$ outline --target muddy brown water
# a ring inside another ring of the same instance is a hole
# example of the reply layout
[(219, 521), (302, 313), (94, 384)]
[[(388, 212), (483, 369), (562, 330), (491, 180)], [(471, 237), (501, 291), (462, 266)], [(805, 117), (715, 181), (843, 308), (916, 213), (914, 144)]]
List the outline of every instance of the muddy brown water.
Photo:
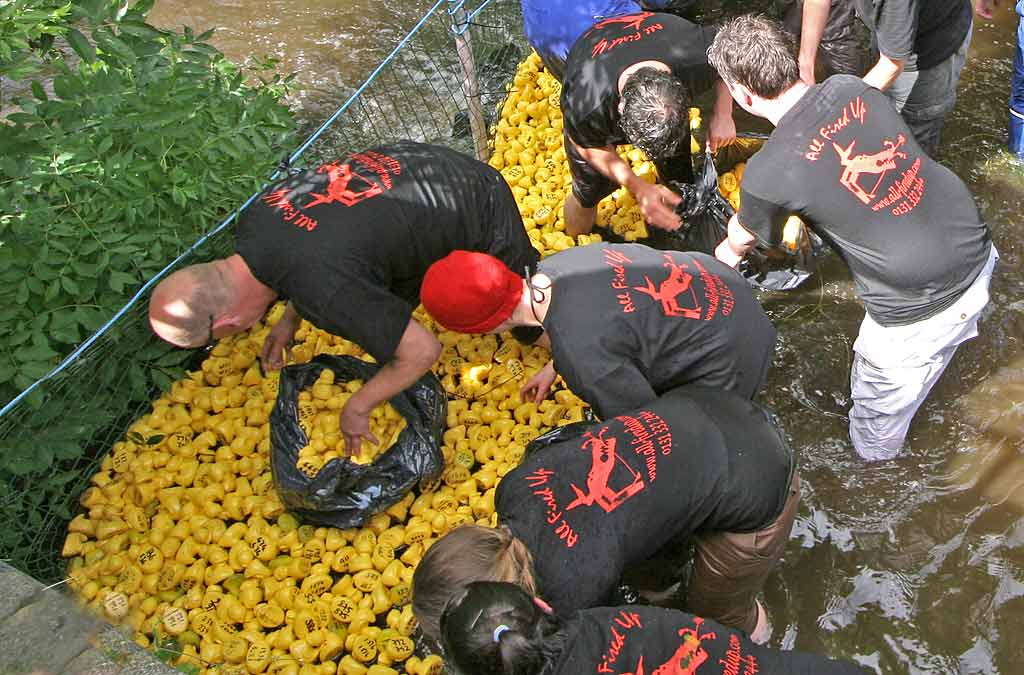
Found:
[[(782, 569), (769, 580), (765, 597), (774, 623), (773, 644), (855, 659), (881, 673), (1024, 674), (1024, 314), (1024, 274), (1021, 270), (1024, 173), (1003, 152), (1015, 22), (1011, 3), (1005, 0), (995, 22), (978, 21), (957, 108), (944, 133), (942, 160), (969, 182), (1002, 256), (979, 337), (964, 346), (914, 421), (908, 451), (897, 461), (869, 465), (855, 458), (846, 433), (851, 346), (864, 312), (854, 298), (848, 272), (834, 261), (798, 292), (763, 299), (781, 334), (767, 399), (780, 416), (801, 459), (804, 489), (801, 511)], [(432, 3), (423, 0), (397, 2), (273, 0), (265, 3), (217, 0), (159, 0), (150, 20), (164, 26), (190, 25), (198, 31), (218, 26), (212, 42), (238, 62), (270, 54), (281, 60), (281, 71), (299, 73), (294, 100), (305, 119), (316, 124), (353, 90)]]

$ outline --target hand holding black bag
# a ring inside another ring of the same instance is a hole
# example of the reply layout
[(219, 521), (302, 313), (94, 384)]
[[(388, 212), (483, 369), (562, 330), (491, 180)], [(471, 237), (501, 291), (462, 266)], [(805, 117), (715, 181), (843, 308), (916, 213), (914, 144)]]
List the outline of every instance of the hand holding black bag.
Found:
[(296, 468), (299, 450), (309, 441), (298, 421), (298, 394), (313, 384), (325, 367), (332, 370), (338, 383), (356, 379), (369, 380), (380, 369), (379, 365), (348, 356), (319, 355), (308, 363), (289, 366), (282, 369), (277, 400), (270, 417), (271, 469), (277, 491), (287, 509), (305, 521), (344, 529), (363, 525), (369, 518), (398, 502), (414, 487), (427, 485), (439, 477), (445, 467), (441, 446), (446, 417), (447, 397), (441, 384), (432, 373), (427, 373), (414, 384), (389, 401), (395, 409), (408, 423), (393, 444), (368, 465), (357, 464), (344, 457), (328, 461), (312, 479)]
[[(694, 185), (674, 183), (669, 186), (684, 198), (675, 211), (683, 219), (683, 225), (679, 230), (668, 232), (656, 230), (652, 232), (650, 244), (656, 248), (697, 251), (713, 255), (717, 246), (728, 234), (728, 224), (735, 212), (732, 206), (720, 193), (718, 182), (719, 175), (712, 153), (705, 152), (703, 166)], [(778, 291), (790, 290), (797, 287), (813, 274), (819, 262), (829, 250), (817, 235), (805, 228), (803, 233), (806, 238), (793, 255), (774, 249), (755, 248), (740, 265), (739, 272), (754, 286), (765, 290)], [(748, 134), (740, 138), (749, 141), (760, 141), (767, 137)]]
[[(729, 221), (736, 212), (718, 190), (718, 167), (734, 167), (738, 162), (747, 160), (758, 151), (768, 136), (757, 133), (743, 132), (736, 137), (736, 142), (725, 146), (718, 152), (718, 166), (711, 153), (706, 152), (703, 158), (703, 167), (697, 172), (694, 184), (670, 181), (669, 186), (684, 199), (676, 208), (676, 213), (683, 221), (682, 227), (671, 231), (648, 226), (648, 236), (641, 243), (656, 249), (683, 251), (696, 251), (713, 255), (720, 242), (728, 235)], [(812, 275), (820, 260), (828, 253), (828, 249), (817, 235), (804, 226), (800, 244), (794, 254), (777, 249), (755, 248), (739, 265), (739, 273), (755, 287), (769, 291), (787, 291), (798, 287)], [(623, 238), (612, 233), (601, 233), (608, 242), (624, 242)]]

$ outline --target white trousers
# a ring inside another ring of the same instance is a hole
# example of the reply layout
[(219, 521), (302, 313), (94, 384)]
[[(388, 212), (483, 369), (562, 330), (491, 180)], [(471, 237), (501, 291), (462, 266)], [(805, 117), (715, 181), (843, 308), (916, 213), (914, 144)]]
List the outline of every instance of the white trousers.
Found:
[(978, 335), (977, 326), (980, 314), (989, 301), (989, 287), (994, 268), (999, 258), (998, 252), (993, 245), (987, 263), (971, 286), (953, 305), (936, 315), (908, 325), (884, 327), (866, 314), (853, 347), (855, 354), (851, 372), (852, 407), (850, 411), (849, 430), (854, 447), (859, 455), (866, 460), (884, 460), (896, 457), (904, 443), (912, 418), (952, 358), (958, 345)]

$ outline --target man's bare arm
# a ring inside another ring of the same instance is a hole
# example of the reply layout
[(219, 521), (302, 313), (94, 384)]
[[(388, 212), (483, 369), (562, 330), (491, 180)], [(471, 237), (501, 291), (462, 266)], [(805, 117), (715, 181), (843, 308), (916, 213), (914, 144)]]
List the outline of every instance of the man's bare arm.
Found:
[(712, 117), (708, 130), (708, 144), (713, 152), (733, 142), (736, 136), (736, 128), (733, 116), (733, 99), (727, 85), (721, 79), (715, 82), (715, 99)]
[(345, 438), (347, 451), (351, 454), (357, 453), (362, 439), (368, 439), (375, 442), (369, 430), (369, 415), (376, 406), (388, 400), (410, 386), (429, 370), (439, 357), (442, 348), (435, 336), (414, 319), (410, 319), (393, 357), (349, 399), (341, 415), (341, 430)]
[(681, 201), (680, 197), (666, 187), (648, 183), (635, 174), (630, 167), (618, 154), (614, 146), (608, 146), (597, 148), (585, 148), (574, 144), (579, 154), (592, 166), (603, 175), (628, 189), (636, 200), (646, 221), (652, 225), (667, 230), (674, 230), (680, 227), (682, 221), (674, 212), (674, 207)]
[(893, 83), (903, 70), (904, 61), (891, 59), (883, 54), (881, 54), (878, 61), (875, 65), (863, 78), (866, 83), (880, 90), (884, 91)]
[(739, 223), (738, 216), (734, 214), (728, 223), (728, 235), (718, 246), (715, 251), (715, 257), (732, 267), (736, 267), (754, 247), (756, 240), (755, 235), (746, 229)]
[(799, 52), (799, 63), (801, 79), (808, 85), (813, 85), (815, 81), (815, 69), (817, 53), (830, 12), (831, 0), (804, 0), (801, 25), (801, 34)]

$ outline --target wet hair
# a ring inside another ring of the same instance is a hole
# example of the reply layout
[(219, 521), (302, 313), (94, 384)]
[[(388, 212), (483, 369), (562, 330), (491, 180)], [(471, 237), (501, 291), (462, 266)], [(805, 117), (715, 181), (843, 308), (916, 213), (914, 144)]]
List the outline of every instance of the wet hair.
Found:
[(532, 557), (523, 542), (515, 537), (506, 527), (492, 528), (475, 525), (465, 525), (451, 531), (431, 546), (416, 567), (412, 585), (412, 607), (420, 626), (428, 637), (437, 640), (440, 634), (440, 616), (453, 594), (469, 583), (477, 581), (500, 581), (518, 584), (531, 593), (535, 593)]
[(540, 609), (532, 596), (515, 584), (502, 582), (473, 582), (458, 590), (446, 605), (440, 620), (441, 639), (446, 659), (459, 673), (477, 675), (538, 675), (557, 660), (565, 646), (565, 632), (562, 621)]
[(721, 27), (708, 51), (708, 60), (723, 80), (732, 85), (742, 85), (758, 96), (765, 99), (775, 99), (800, 79), (795, 39), (779, 23), (760, 14), (748, 14), (729, 20)]
[(686, 86), (676, 77), (660, 70), (645, 67), (637, 70), (627, 78), (621, 94), (623, 105), (620, 121), (620, 126), (630, 143), (644, 152), (652, 160), (675, 155), (689, 137), (689, 127), (688, 112), (690, 96)]

